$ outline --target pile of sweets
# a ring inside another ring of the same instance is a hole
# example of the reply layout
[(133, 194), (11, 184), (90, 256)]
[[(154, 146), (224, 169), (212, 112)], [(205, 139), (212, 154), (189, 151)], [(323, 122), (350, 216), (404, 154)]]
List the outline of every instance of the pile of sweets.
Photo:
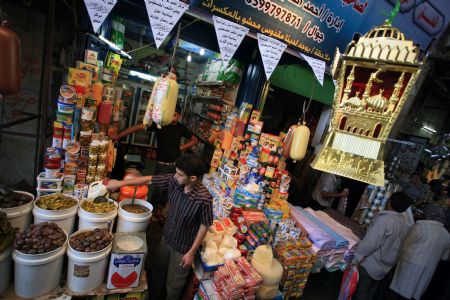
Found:
[(307, 236), (307, 233), (296, 225), (295, 221), (291, 218), (286, 218), (288, 219), (279, 220), (269, 219), (269, 228), (274, 229), (277, 224), (279, 225), (278, 229), (274, 238), (274, 245), (276, 245), (279, 241), (283, 241), (292, 239), (296, 240), (303, 236)]
[(298, 240), (293, 239), (285, 241), (280, 241), (275, 248), (275, 253), (283, 267), (283, 276), (280, 285), (281, 290), (285, 298), (302, 296), (308, 277), (315, 262), (315, 255), (311, 248), (312, 244), (310, 240), (306, 237), (303, 237)]
[(287, 201), (275, 199), (265, 206), (264, 211), (268, 219), (286, 219), (290, 217), (290, 208)]
[(205, 246), (201, 252), (201, 257), (204, 263), (208, 266), (214, 266), (223, 264), (224, 259), (233, 259), (241, 256), (241, 252), (237, 249), (238, 245), (237, 240), (233, 237), (237, 232), (237, 228), (229, 218), (218, 220), (214, 220), (204, 240)]
[(220, 267), (214, 274), (214, 278), (213, 283), (222, 300), (242, 299), (247, 300), (255, 299), (256, 292), (258, 291), (263, 279), (247, 261), (244, 257), (240, 257), (236, 261), (230, 260), (225, 260), (224, 266)]
[(204, 186), (208, 189), (213, 198), (213, 214), (215, 219), (222, 218), (226, 218), (230, 216), (230, 212), (233, 205), (233, 198), (231, 197), (226, 189), (221, 188), (220, 183), (220, 179), (216, 176), (213, 175), (209, 176), (204, 176), (203, 181)]

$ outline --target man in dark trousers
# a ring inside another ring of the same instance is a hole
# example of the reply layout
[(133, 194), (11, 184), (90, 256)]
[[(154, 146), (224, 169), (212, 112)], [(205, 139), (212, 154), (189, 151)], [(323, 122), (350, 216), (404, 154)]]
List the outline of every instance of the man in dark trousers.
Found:
[(402, 192), (396, 192), (388, 199), (385, 210), (381, 211), (370, 225), (365, 236), (359, 244), (354, 254), (355, 256), (353, 263), (358, 265), (359, 279), (356, 291), (352, 299), (355, 300), (370, 300), (383, 299), (384, 290), (387, 286), (386, 281), (389, 273), (397, 261), (401, 245), (406, 236), (409, 228), (402, 215), (413, 202), (412, 198)]
[[(183, 123), (178, 122), (181, 114), (181, 107), (177, 105), (171, 124), (157, 128), (156, 124), (154, 123), (147, 128), (143, 123), (129, 128), (116, 135), (113, 139), (117, 141), (118, 140), (129, 135), (142, 130), (155, 131), (157, 142), (157, 156), (156, 175), (169, 174), (175, 173), (175, 161), (181, 154), (183, 152), (191, 148), (198, 143), (198, 140), (193, 133), (182, 124)], [(153, 205), (156, 207), (155, 216), (161, 223), (164, 219), (162, 211), (167, 202), (167, 197), (166, 193), (158, 191), (153, 196), (154, 201)], [(188, 142), (182, 145), (181, 140), (182, 137), (188, 140)]]
[(212, 204), (212, 197), (208, 191), (201, 182), (201, 178), (204, 174), (206, 169), (204, 163), (198, 155), (192, 154), (186, 154), (179, 157), (175, 163), (176, 173), (156, 176), (144, 176), (124, 181), (111, 180), (106, 187), (113, 192), (123, 186), (137, 186), (145, 184), (152, 184), (158, 189), (163, 189), (168, 191), (170, 209), (163, 230), (163, 236), (159, 245), (154, 254), (150, 256), (149, 285), (149, 299), (161, 300), (160, 299), (178, 300), (182, 292), (196, 253), (213, 221)]

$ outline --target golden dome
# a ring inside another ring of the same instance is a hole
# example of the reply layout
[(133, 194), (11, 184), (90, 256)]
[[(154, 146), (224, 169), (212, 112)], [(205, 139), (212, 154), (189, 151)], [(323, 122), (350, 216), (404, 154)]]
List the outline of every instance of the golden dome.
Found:
[(379, 39), (384, 38), (394, 40), (405, 41), (406, 39), (403, 33), (398, 29), (385, 24), (382, 25), (374, 28), (368, 32), (364, 35), (364, 38), (369, 39)]
[(361, 107), (363, 105), (362, 101), (358, 96), (354, 96), (354, 97), (349, 98), (346, 102), (347, 105), (355, 107)]
[(386, 108), (387, 104), (387, 100), (382, 94), (383, 90), (381, 88), (379, 94), (368, 98), (367, 101), (368, 105), (376, 110), (381, 110)]

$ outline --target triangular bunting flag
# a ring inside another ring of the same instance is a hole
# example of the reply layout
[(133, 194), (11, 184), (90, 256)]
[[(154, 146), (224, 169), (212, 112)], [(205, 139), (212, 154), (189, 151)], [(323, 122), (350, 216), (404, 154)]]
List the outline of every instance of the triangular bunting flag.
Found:
[(262, 59), (266, 75), (267, 80), (269, 80), (279, 61), (283, 53), (287, 46), (286, 44), (275, 39), (259, 33), (257, 35), (259, 49), (261, 54)]
[(84, 0), (84, 2), (88, 12), (94, 32), (96, 33), (117, 2), (117, 0)]
[(213, 16), (214, 25), (216, 33), (220, 51), (222, 60), (225, 68), (226, 67), (249, 30), (249, 29), (241, 25), (235, 23), (216, 16)]
[(145, 3), (151, 27), (156, 46), (158, 49), (174, 27), (186, 10), (188, 9), (189, 5), (182, 2), (178, 0), (145, 0)]
[(307, 62), (313, 70), (315, 76), (321, 85), (323, 86), (324, 76), (326, 64), (325, 62), (320, 60), (306, 55), (302, 53), (299, 54), (307, 61)]

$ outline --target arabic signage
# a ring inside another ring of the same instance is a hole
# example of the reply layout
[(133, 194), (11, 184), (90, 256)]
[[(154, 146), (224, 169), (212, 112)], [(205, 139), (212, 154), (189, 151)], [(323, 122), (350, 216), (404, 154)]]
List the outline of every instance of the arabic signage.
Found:
[(326, 65), (324, 61), (311, 57), (308, 56), (302, 53), (299, 54), (305, 59), (312, 69), (314, 73), (315, 76), (321, 85), (323, 86), (324, 76)]
[(222, 60), (224, 65), (224, 67), (228, 66), (229, 62), (235, 53), (237, 49), (246, 35), (248, 33), (249, 29), (243, 26), (216, 16), (214, 16), (213, 19), (215, 29), (217, 37)]
[(259, 50), (261, 55), (264, 68), (267, 80), (269, 80), (273, 72), (277, 66), (280, 59), (284, 51), (288, 46), (284, 43), (278, 40), (258, 33), (257, 35), (258, 43)]
[(88, 12), (94, 32), (97, 32), (100, 27), (115, 5), (118, 0), (84, 0), (84, 2)]
[(299, 49), (302, 53), (330, 62), (333, 53), (336, 46), (345, 47), (367, 14), (368, 9), (372, 0), (357, 1), (353, 0), (331, 1), (321, 0), (310, 1), (302, 0), (244, 0), (240, 1), (218, 0), (191, 0), (190, 6), (196, 7), (217, 16), (223, 17), (242, 25), (252, 30), (280, 40), (291, 47)]
[[(200, 9), (242, 25), (255, 32), (259, 32), (282, 41), (292, 48), (300, 50), (303, 54), (323, 60), (329, 63), (337, 46), (342, 52), (353, 37), (354, 33), (365, 33), (374, 27), (383, 24), (387, 14), (392, 10), (396, 0), (310, 0), (190, 0), (190, 6)], [(439, 36), (448, 23), (443, 12), (450, 11), (450, 1), (428, 0), (402, 0), (400, 12), (394, 20), (393, 25), (401, 30), (408, 38), (413, 40), (420, 45), (422, 49), (426, 49), (431, 41)]]
[(178, 0), (146, 0), (145, 3), (153, 35), (155, 42), (157, 50), (169, 34), (183, 14), (188, 9), (188, 5)]

